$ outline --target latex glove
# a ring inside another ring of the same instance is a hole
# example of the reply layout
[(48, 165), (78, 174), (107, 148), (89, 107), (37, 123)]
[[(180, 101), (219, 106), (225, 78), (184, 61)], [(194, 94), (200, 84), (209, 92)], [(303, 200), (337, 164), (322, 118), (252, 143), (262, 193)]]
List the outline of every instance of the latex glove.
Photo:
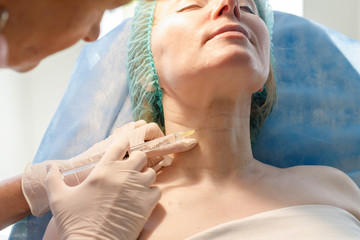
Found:
[[(22, 190), (32, 213), (35, 216), (41, 216), (49, 210), (49, 203), (45, 187), (46, 169), (49, 164), (56, 163), (62, 171), (64, 171), (99, 161), (104, 154), (114, 138), (121, 136), (126, 136), (132, 144), (133, 146), (143, 142), (146, 140), (151, 140), (157, 137), (163, 136), (163, 134), (159, 127), (154, 123), (147, 124), (145, 121), (141, 120), (136, 122), (132, 122), (121, 127), (115, 130), (111, 136), (95, 145), (83, 153), (75, 157), (68, 160), (50, 160), (35, 164), (28, 164), (24, 172), (22, 179)], [(158, 171), (162, 166), (166, 166), (161, 156), (173, 153), (186, 151), (191, 149), (198, 143), (193, 139), (185, 139), (170, 145), (154, 153), (149, 153), (147, 167), (153, 167)], [(63, 180), (70, 186), (75, 186), (84, 181), (92, 169), (88, 169), (68, 176)]]
[(85, 181), (79, 185), (74, 187), (69, 187), (63, 182), (61, 173), (56, 166), (52, 166), (46, 180), (47, 184), (47, 191), (51, 208), (61, 239), (137, 239), (144, 225), (160, 198), (160, 189), (156, 187), (150, 187), (155, 180), (156, 174), (153, 169), (147, 168), (144, 172), (140, 172), (146, 164), (147, 158), (144, 153), (137, 151), (131, 153), (128, 159), (122, 160), (129, 148), (129, 141), (125, 137), (121, 137), (114, 142), (98, 164)]
[[(197, 139), (187, 138), (174, 143), (169, 144), (155, 150), (146, 153), (148, 158), (147, 167), (152, 167), (155, 171), (159, 171), (163, 167), (170, 166), (173, 158), (169, 156), (165, 156), (170, 154), (188, 151), (195, 147), (197, 144)], [(130, 147), (135, 146), (143, 143), (148, 140), (152, 140), (164, 136), (163, 132), (160, 129), (156, 123), (150, 123), (145, 126), (142, 126), (134, 130), (131, 135), (128, 136), (130, 141)], [(143, 119), (137, 122), (141, 122), (146, 123)]]

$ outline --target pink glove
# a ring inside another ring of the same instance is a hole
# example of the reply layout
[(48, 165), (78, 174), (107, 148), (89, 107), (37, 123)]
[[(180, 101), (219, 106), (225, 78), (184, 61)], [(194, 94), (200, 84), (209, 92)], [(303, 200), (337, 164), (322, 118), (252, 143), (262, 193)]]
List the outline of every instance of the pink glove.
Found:
[(143, 172), (139, 172), (146, 166), (147, 158), (144, 153), (137, 151), (131, 153), (128, 159), (122, 160), (129, 148), (129, 140), (125, 137), (118, 137), (111, 145), (99, 163), (84, 182), (77, 186), (73, 187), (69, 187), (63, 182), (61, 174), (57, 166), (52, 166), (46, 180), (48, 194), (50, 205), (61, 239), (137, 239), (144, 225), (160, 198), (160, 192), (159, 188), (151, 186), (155, 180), (156, 175), (154, 169), (148, 168)]
[[(36, 164), (28, 164), (24, 172), (22, 180), (22, 189), (31, 211), (34, 216), (40, 216), (46, 213), (49, 209), (49, 205), (45, 187), (46, 170), (47, 164), (56, 163), (62, 171), (64, 171), (100, 161), (113, 139), (122, 136), (126, 136), (129, 140), (132, 146), (142, 143), (146, 140), (151, 140), (155, 138), (163, 136), (163, 134), (159, 127), (154, 123), (147, 124), (145, 121), (141, 120), (136, 122), (132, 122), (116, 129), (112, 135), (106, 139), (96, 144), (91, 148), (75, 157), (68, 160), (51, 160)], [(157, 172), (161, 167), (170, 165), (169, 156), (165, 162), (162, 156), (173, 153), (186, 151), (192, 149), (198, 142), (194, 139), (185, 139), (170, 145), (154, 153), (149, 153), (147, 167), (153, 167)], [(84, 181), (92, 169), (88, 169), (65, 177), (64, 180), (69, 186), (75, 186)]]

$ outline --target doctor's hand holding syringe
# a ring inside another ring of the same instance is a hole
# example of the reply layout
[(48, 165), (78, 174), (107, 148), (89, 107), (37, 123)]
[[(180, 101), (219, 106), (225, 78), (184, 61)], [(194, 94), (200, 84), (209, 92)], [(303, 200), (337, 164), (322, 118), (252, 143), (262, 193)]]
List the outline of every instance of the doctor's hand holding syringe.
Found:
[[(153, 140), (134, 145), (131, 146), (124, 159), (128, 158), (131, 153), (135, 151), (140, 151), (145, 153), (148, 159), (147, 163), (145, 167), (151, 167), (157, 172), (163, 167), (168, 166), (172, 164), (172, 157), (164, 156), (164, 155), (188, 150), (188, 148), (196, 145), (196, 140), (192, 139), (187, 139), (186, 137), (194, 133), (195, 129), (183, 132), (179, 132), (153, 139)], [(70, 186), (74, 184), (76, 185), (80, 184), (98, 163), (100, 160), (93, 159), (93, 162), (81, 162), (82, 165), (78, 164), (79, 166), (68, 169), (61, 169), (63, 178), (65, 182)]]
[[(161, 195), (159, 188), (151, 186), (155, 180), (157, 170), (172, 163), (164, 156), (173, 153), (187, 151), (193, 148), (198, 142), (194, 139), (184, 138), (194, 131), (190, 131), (173, 134), (164, 137), (159, 127), (153, 123), (148, 124), (144, 121), (136, 121), (128, 124), (118, 129), (107, 139), (96, 144), (85, 152), (69, 160), (46, 161), (38, 164), (29, 164), (26, 169), (22, 181), (22, 188), (33, 215), (41, 216), (51, 208), (56, 223), (60, 232), (61, 239), (67, 239), (74, 236), (82, 239), (87, 239), (81, 233), (93, 235), (89, 238), (102, 239), (109, 239), (101, 234), (112, 232), (123, 239), (136, 239), (147, 219), (156, 205)], [(112, 204), (103, 205), (107, 201)], [(89, 221), (95, 223), (89, 225)], [(83, 229), (79, 233), (78, 229)]]
[[(159, 189), (150, 187), (156, 176), (152, 169), (142, 171), (148, 166), (158, 169), (169, 163), (160, 160), (162, 155), (189, 150), (197, 144), (192, 140), (183, 140), (168, 145), (157, 152), (145, 153), (137, 151), (130, 153), (126, 161), (121, 161), (134, 143), (134, 139), (140, 141), (135, 144), (163, 136), (161, 130), (154, 124), (148, 124), (141, 122), (131, 123), (119, 129), (109, 138), (95, 145), (85, 152), (69, 160), (55, 161), (48, 161), (41, 163), (28, 165), (24, 174), (0, 181), (0, 230), (13, 224), (31, 213), (36, 216), (40, 216), (49, 210), (49, 204), (63, 239), (69, 238), (74, 239), (133, 239), (145, 218), (152, 210), (160, 195)], [(64, 0), (58, 1), (38, 0), (30, 1), (24, 0), (14, 1), (0, 0), (0, 68), (6, 68), (21, 72), (25, 72), (34, 68), (44, 59), (50, 55), (69, 47), (82, 39), (88, 42), (96, 41), (100, 32), (100, 23), (105, 11), (117, 8), (129, 0)], [(58, 169), (63, 171), (92, 163), (100, 162), (87, 178), (90, 170), (78, 172), (65, 178), (66, 182), (75, 187), (70, 187), (65, 184)], [(39, 239), (33, 235), (41, 234), (42, 228), (37, 226), (35, 230), (28, 226), (24, 231), (22, 226), (17, 232), (27, 238)], [(49, 71), (49, 77), (54, 72)], [(12, 162), (17, 159), (7, 159)], [(139, 195), (144, 197), (139, 201)], [(60, 141), (55, 138), (51, 141)], [(47, 176), (48, 165), (50, 170)], [(23, 150), (16, 145), (17, 149)], [(124, 226), (118, 224), (123, 222)], [(128, 203), (123, 205), (118, 203)]]

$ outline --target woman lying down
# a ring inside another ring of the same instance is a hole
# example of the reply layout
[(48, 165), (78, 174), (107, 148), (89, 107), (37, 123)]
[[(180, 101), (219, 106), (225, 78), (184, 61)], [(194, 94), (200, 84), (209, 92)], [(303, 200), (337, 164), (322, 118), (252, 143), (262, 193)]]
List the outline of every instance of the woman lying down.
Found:
[[(264, 164), (253, 158), (252, 147), (260, 128), (272, 110), (276, 95), (276, 87), (272, 70), (271, 37), (273, 16), (267, 0), (163, 0), (140, 2), (137, 7), (129, 42), (128, 78), (135, 118), (156, 122), (167, 134), (195, 129), (193, 137), (198, 140), (198, 145), (191, 151), (174, 155), (173, 165), (160, 172), (155, 183), (162, 191), (162, 197), (137, 239), (173, 240), (178, 239), (313, 239), (360, 239), (360, 191), (354, 182), (344, 173), (336, 169), (323, 166), (299, 166), (283, 169)], [(50, 239), (55, 239), (54, 232), (46, 232)]]

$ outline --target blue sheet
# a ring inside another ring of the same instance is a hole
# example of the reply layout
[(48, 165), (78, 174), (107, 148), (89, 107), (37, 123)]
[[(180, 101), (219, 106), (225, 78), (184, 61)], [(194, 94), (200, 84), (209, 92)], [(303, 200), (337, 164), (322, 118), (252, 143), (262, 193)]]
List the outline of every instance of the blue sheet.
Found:
[[(333, 166), (345, 171), (360, 185), (360, 108), (358, 102), (358, 93), (360, 89), (360, 43), (321, 25), (290, 14), (275, 12), (274, 41), (274, 53), (277, 60), (275, 68), (278, 80), (278, 105), (264, 127), (254, 150), (255, 157), (264, 162), (281, 167), (285, 167), (303, 164), (317, 164)], [(126, 42), (131, 21), (127, 20), (105, 37), (98, 41), (85, 46), (78, 60), (68, 88), (45, 134), (34, 161), (39, 162), (50, 159), (66, 159), (83, 151), (110, 134), (113, 129), (132, 120), (126, 80)], [(45, 217), (39, 218), (31, 216), (24, 219), (14, 226), (10, 239), (41, 239), (51, 215), (49, 212)]]
[(276, 69), (278, 80), (278, 103), (276, 109), (266, 123), (253, 152), (255, 157), (265, 162), (276, 166), (283, 167), (298, 165), (328, 165), (341, 169), (350, 175), (360, 185), (360, 107), (358, 98), (360, 89), (360, 43), (355, 41), (328, 28), (301, 18), (284, 14), (276, 14), (274, 34), (275, 55), (277, 60)]

